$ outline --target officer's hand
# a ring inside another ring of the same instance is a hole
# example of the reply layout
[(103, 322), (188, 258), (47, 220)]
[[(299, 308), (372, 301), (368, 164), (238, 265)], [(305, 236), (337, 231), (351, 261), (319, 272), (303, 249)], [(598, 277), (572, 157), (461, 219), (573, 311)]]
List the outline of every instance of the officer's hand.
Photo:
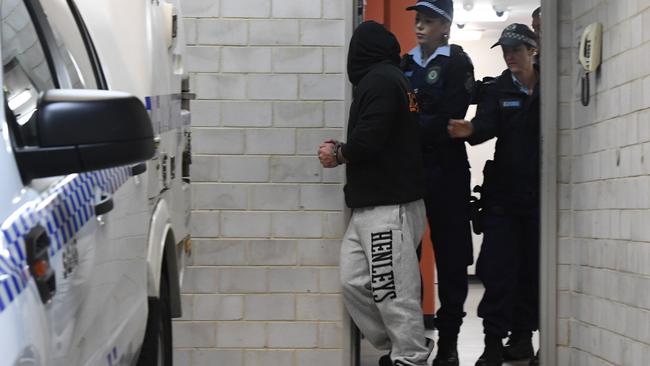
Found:
[(472, 135), (473, 131), (473, 126), (470, 121), (450, 119), (448, 126), (448, 132), (451, 138), (466, 138)]
[(336, 145), (332, 140), (328, 140), (319, 146), (318, 154), (320, 162), (324, 168), (333, 168), (339, 165), (336, 160), (335, 151)]

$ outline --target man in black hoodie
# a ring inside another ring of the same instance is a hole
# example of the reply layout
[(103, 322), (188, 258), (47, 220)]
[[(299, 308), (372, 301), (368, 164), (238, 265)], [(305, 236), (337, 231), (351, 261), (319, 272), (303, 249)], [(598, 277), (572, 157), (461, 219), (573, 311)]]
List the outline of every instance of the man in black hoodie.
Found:
[[(329, 168), (346, 163), (347, 183), (344, 190), (347, 205), (352, 209), (352, 216), (341, 247), (340, 267), (344, 301), (349, 313), (368, 340), (378, 349), (391, 350), (390, 359), (394, 365), (424, 366), (430, 353), (424, 333), (423, 317), (420, 302), (420, 275), (416, 251), (424, 232), (425, 220), (423, 173), (416, 99), (399, 67), (400, 48), (395, 36), (378, 23), (367, 21), (358, 27), (351, 40), (348, 57), (348, 76), (354, 86), (353, 99), (350, 111), (346, 144), (331, 140), (322, 143), (319, 149), (319, 157), (323, 166)], [(382, 365), (388, 360), (384, 356)]]

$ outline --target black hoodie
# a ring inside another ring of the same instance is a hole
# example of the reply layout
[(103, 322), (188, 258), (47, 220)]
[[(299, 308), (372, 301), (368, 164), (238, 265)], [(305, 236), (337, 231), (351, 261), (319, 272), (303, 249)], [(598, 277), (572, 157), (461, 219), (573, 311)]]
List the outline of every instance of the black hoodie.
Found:
[(416, 99), (406, 79), (398, 66), (400, 61), (400, 47), (394, 35), (377, 23), (370, 21), (362, 23), (355, 31), (350, 42), (348, 58), (348, 76), (354, 86), (353, 101), (350, 110), (347, 135), (347, 143), (342, 147), (342, 152), (347, 161), (345, 195), (347, 205), (352, 208), (397, 204), (411, 202), (422, 198), (424, 192), (423, 173)]

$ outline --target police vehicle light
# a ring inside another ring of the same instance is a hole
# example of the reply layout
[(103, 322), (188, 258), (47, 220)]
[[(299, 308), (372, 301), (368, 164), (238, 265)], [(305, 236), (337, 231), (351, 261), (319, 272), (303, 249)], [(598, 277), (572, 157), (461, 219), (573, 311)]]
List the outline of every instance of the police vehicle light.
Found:
[(40, 260), (32, 264), (32, 269), (34, 276), (38, 278), (42, 278), (48, 275), (49, 267), (49, 263), (45, 260)]

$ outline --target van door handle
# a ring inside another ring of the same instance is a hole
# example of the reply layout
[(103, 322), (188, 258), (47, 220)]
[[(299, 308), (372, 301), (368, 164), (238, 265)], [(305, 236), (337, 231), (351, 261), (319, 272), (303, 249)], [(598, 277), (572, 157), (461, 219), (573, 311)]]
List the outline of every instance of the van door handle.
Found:
[(130, 167), (131, 175), (132, 176), (136, 176), (146, 172), (147, 168), (146, 162), (142, 162), (144, 163), (137, 164)]
[(112, 195), (108, 194), (102, 194), (101, 197), (100, 201), (96, 204), (94, 208), (96, 216), (100, 216), (105, 214), (109, 212), (114, 208), (114, 204), (113, 200)]

